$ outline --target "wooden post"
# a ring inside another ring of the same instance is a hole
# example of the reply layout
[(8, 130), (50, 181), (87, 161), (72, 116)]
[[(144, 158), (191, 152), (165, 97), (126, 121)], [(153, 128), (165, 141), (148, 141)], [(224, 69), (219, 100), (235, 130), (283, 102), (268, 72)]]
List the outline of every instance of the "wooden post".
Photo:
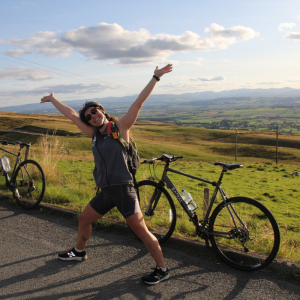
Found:
[(238, 134), (237, 129), (236, 127), (236, 133), (235, 146), (235, 162), (237, 162), (237, 132)]
[(278, 163), (278, 126), (277, 124), (276, 137), (276, 166)]
[(28, 145), (30, 146), (26, 146), (25, 156), (25, 160), (28, 160), (29, 159), (30, 147), (31, 144)]
[(204, 193), (203, 208), (203, 220), (205, 217), (206, 213), (209, 206), (210, 200), (210, 189), (208, 188), (204, 188)]

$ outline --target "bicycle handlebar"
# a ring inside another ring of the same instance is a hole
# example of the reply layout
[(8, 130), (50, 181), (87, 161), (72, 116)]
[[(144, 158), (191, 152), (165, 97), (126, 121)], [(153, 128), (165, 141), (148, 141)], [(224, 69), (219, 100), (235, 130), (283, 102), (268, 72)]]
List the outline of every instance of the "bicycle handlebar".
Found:
[(144, 160), (141, 164), (148, 163), (150, 164), (154, 164), (154, 161), (158, 160), (166, 162), (168, 161), (171, 162), (176, 161), (178, 159), (183, 158), (183, 156), (179, 156), (163, 154), (161, 157), (148, 159)]

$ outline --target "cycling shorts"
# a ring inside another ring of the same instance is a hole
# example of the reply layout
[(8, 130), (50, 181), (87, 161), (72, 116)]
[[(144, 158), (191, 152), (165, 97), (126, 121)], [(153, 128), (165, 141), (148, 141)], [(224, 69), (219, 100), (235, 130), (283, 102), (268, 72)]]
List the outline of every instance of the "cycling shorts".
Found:
[(116, 207), (125, 219), (136, 213), (140, 211), (140, 207), (138, 199), (136, 192), (132, 183), (128, 184), (115, 185), (102, 188), (101, 190), (90, 202), (91, 207), (98, 213), (104, 216), (105, 214), (113, 208)]

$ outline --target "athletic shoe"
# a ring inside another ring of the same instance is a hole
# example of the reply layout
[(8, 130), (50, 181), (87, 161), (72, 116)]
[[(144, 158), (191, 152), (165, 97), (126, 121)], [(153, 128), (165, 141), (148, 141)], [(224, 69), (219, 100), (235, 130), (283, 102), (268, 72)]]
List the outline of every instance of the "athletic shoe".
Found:
[(62, 253), (58, 255), (58, 258), (62, 260), (68, 261), (70, 260), (83, 261), (87, 259), (86, 251), (78, 252), (73, 248), (72, 249), (66, 252)]
[(168, 267), (165, 273), (163, 270), (162, 272), (161, 268), (157, 267), (156, 267), (152, 273), (146, 276), (144, 276), (143, 275), (142, 280), (144, 283), (153, 285), (158, 283), (169, 278)]

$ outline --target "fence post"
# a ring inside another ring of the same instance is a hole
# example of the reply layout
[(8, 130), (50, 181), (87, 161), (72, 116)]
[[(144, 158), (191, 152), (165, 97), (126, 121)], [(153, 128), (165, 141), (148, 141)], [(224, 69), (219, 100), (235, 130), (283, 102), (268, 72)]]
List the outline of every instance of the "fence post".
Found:
[(29, 159), (30, 147), (31, 144), (27, 145), (29, 146), (26, 146), (25, 156), (25, 160), (28, 160)]
[(203, 219), (204, 219), (210, 202), (210, 189), (208, 188), (204, 188), (204, 193), (203, 208)]

